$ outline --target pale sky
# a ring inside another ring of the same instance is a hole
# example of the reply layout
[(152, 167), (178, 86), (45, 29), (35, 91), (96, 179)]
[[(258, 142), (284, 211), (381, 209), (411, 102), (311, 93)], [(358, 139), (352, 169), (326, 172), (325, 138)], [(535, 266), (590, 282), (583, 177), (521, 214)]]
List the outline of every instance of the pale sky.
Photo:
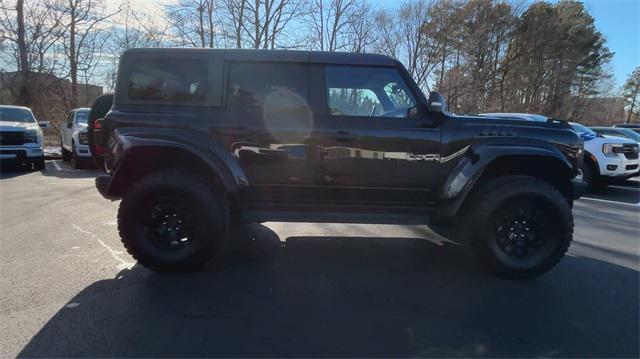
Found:
[[(635, 67), (640, 66), (640, 0), (584, 0), (585, 6), (595, 20), (598, 30), (602, 32), (607, 39), (607, 43), (611, 51), (615, 54), (610, 64), (616, 78), (615, 82), (617, 87), (621, 86)], [(150, 14), (161, 14), (164, 5), (174, 3), (178, 0), (129, 0), (135, 10)], [(398, 4), (398, 0), (372, 0), (371, 3), (386, 8), (392, 8)], [(106, 6), (110, 9), (116, 9), (121, 2), (120, 0), (105, 0)], [(555, 3), (558, 0), (550, 0)]]

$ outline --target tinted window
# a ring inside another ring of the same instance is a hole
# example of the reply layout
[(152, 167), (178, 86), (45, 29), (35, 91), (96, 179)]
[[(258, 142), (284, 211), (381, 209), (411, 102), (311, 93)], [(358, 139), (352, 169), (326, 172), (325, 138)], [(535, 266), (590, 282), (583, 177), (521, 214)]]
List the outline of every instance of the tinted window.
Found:
[(32, 123), (36, 122), (35, 118), (30, 110), (26, 109), (18, 108), (12, 108), (0, 107), (0, 121), (21, 122)]
[(594, 131), (582, 125), (575, 123), (571, 123), (572, 128), (578, 133), (581, 134), (591, 135), (595, 136), (596, 134)]
[(76, 113), (76, 123), (79, 124), (87, 124), (89, 112), (85, 111), (81, 111)]
[(327, 66), (325, 70), (328, 108), (330, 113), (334, 115), (381, 117), (406, 117), (408, 108), (415, 106), (415, 100), (401, 76), (395, 68), (376, 68), (341, 66)]
[(228, 71), (227, 106), (234, 109), (253, 110), (262, 109), (271, 113), (289, 112), (308, 109), (307, 103), (308, 93), (308, 77), (305, 65), (293, 64), (264, 63), (230, 63)]
[(132, 63), (129, 77), (128, 92), (129, 99), (135, 101), (146, 101), (180, 103), (203, 103), (206, 97), (208, 76), (206, 59), (177, 58), (173, 59), (169, 58), (147, 59), (138, 59)]

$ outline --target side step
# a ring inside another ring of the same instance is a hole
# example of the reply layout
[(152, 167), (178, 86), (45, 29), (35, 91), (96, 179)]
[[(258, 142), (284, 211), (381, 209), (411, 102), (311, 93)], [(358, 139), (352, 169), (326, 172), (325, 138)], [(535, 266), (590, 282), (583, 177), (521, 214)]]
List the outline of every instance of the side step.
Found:
[(329, 223), (349, 223), (372, 224), (395, 224), (418, 225), (429, 223), (429, 216), (425, 215), (388, 214), (372, 213), (356, 213), (334, 212), (303, 213), (299, 212), (272, 211), (244, 211), (242, 215), (243, 221), (251, 223), (272, 222), (306, 222)]

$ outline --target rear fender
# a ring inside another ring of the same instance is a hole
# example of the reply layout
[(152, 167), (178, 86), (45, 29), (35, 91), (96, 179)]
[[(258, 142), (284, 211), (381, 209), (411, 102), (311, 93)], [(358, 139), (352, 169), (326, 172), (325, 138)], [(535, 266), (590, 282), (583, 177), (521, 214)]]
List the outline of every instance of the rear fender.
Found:
[(175, 167), (195, 170), (206, 173), (216, 179), (228, 195), (234, 196), (241, 187), (249, 185), (246, 176), (235, 159), (219, 144), (204, 142), (195, 140), (191, 142), (205, 146), (195, 146), (180, 140), (182, 136), (160, 136), (156, 133), (127, 132), (126, 130), (117, 129), (113, 132), (108, 144), (110, 149), (107, 153), (108, 166), (113, 169), (110, 182), (106, 189), (106, 196), (110, 198), (120, 198), (135, 180), (144, 174), (166, 168)]

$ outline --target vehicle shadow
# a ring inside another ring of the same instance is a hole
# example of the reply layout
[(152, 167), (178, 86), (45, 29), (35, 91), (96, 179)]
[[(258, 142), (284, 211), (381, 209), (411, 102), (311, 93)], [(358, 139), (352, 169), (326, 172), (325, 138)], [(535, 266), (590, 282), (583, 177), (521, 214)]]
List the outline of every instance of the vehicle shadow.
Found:
[(480, 272), (462, 247), (447, 242), (439, 243), (422, 238), (330, 237), (290, 237), (283, 241), (267, 227), (253, 224), (245, 231), (239, 230), (205, 271), (187, 275), (159, 275), (138, 266), (121, 271), (115, 278), (94, 283), (79, 293), (54, 315), (23, 349), (19, 357), (283, 357), (476, 356), (509, 357), (517, 356), (638, 357), (638, 272), (612, 264), (582, 257), (568, 257), (551, 273), (530, 281), (513, 281), (494, 278)]
[(14, 163), (6, 161), (8, 162), (0, 164), (0, 180), (13, 178), (24, 175), (27, 175), (36, 171), (29, 167), (25, 166), (18, 165)]

